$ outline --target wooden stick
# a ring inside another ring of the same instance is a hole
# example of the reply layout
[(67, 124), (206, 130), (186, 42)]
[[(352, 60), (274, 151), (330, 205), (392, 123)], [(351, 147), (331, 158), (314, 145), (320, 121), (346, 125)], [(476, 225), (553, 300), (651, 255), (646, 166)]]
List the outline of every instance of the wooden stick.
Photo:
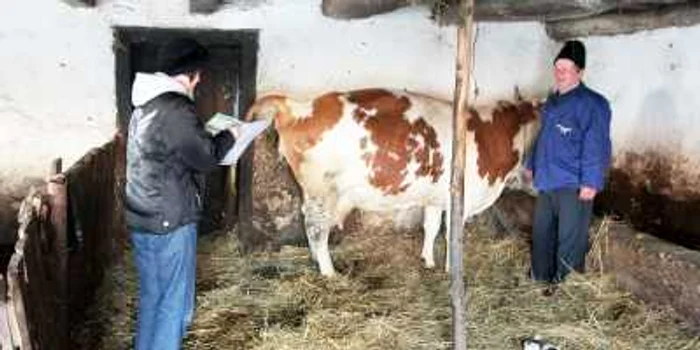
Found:
[(452, 349), (466, 349), (466, 304), (465, 289), (463, 277), (463, 224), (464, 202), (464, 173), (466, 161), (466, 138), (468, 113), (467, 112), (471, 62), (473, 53), (471, 49), (473, 20), (474, 0), (465, 0), (462, 8), (464, 15), (464, 24), (458, 27), (458, 48), (456, 62), (456, 79), (453, 120), (452, 167), (450, 193), (451, 197), (449, 257), (450, 265), (450, 293), (453, 317), (452, 321), (453, 341)]
[(56, 265), (51, 273), (55, 274), (56, 302), (55, 307), (57, 327), (60, 328), (54, 331), (59, 334), (59, 339), (54, 339), (59, 349), (67, 349), (69, 336), (68, 309), (68, 271), (67, 226), (67, 191), (65, 177), (62, 172), (62, 162), (61, 158), (57, 158), (52, 163), (49, 182), (47, 184), (47, 190), (49, 197), (51, 228), (55, 235), (55, 251), (53, 252)]

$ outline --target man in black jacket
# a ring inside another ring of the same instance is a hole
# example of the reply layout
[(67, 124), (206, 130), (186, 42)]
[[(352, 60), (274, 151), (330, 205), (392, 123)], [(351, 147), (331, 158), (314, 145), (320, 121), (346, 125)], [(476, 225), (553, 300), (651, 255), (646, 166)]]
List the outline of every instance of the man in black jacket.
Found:
[(193, 95), (200, 78), (200, 71), (208, 57), (207, 49), (192, 39), (178, 39), (164, 44), (158, 52), (159, 72), (154, 74), (137, 73), (132, 92), (132, 102), (135, 107), (129, 125), (127, 151), (126, 220), (130, 232), (140, 281), (139, 309), (135, 345), (136, 350), (178, 350), (194, 313), (197, 226), (202, 204), (203, 173), (213, 170), (234, 142), (236, 130), (232, 129), (211, 137), (195, 114)]

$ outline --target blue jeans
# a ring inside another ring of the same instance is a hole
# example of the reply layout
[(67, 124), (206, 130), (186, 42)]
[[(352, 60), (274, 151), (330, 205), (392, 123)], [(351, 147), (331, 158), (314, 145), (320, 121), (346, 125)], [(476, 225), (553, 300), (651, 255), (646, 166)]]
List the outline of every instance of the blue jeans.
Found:
[(197, 231), (197, 224), (190, 224), (178, 228), (171, 232), (163, 235), (135, 231), (131, 232), (135, 261), (139, 276), (140, 286), (138, 319), (134, 349), (139, 350), (180, 350), (182, 340), (193, 318), (194, 311)]

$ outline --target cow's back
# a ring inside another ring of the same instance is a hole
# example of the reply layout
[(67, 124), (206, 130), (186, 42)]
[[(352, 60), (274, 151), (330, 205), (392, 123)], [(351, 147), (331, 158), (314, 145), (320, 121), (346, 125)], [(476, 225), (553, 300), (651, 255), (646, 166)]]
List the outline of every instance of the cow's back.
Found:
[[(416, 206), (432, 206), (447, 207), (452, 141), (452, 106), (450, 102), (419, 94), (378, 89), (367, 89), (340, 93), (334, 92), (323, 95), (310, 102), (297, 101), (281, 96), (272, 97), (276, 102), (278, 112), (275, 117), (275, 125), (280, 136), (280, 151), (288, 162), (305, 195), (322, 198), (341, 215), (353, 207), (371, 211), (392, 210)], [(472, 109), (466, 137), (467, 157), (465, 172), (465, 214), (472, 215), (484, 210), (496, 200), (513, 170), (517, 168), (534, 134), (523, 127), (536, 117), (536, 109), (528, 102), (512, 103), (500, 103)]]
[[(328, 94), (317, 99), (310, 105), (318, 107), (335, 105), (343, 107), (330, 112), (337, 114), (330, 117), (328, 111), (313, 107), (312, 117), (300, 118), (286, 127), (279, 127), (282, 154), (288, 159), (298, 162), (292, 168), (306, 195), (325, 197), (341, 211), (354, 207), (370, 211), (393, 210), (400, 208), (436, 204), (443, 200), (446, 189), (446, 174), (449, 173), (450, 135), (451, 106), (447, 102), (416, 94), (392, 92), (387, 90), (371, 89), (338, 94)], [(321, 128), (305, 128), (308, 132), (300, 134), (286, 132), (304, 124), (314, 122), (323, 124), (332, 119), (334, 125)], [(335, 101), (320, 103), (324, 98)]]

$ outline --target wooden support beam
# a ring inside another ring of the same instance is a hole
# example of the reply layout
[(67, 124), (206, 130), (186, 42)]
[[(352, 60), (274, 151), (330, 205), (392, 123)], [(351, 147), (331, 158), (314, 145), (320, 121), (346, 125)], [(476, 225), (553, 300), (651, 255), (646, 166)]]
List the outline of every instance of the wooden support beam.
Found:
[(631, 13), (627, 11), (620, 11), (582, 19), (551, 21), (546, 23), (546, 30), (548, 35), (555, 40), (565, 40), (571, 38), (595, 35), (612, 35), (633, 33), (639, 31), (670, 27), (690, 26), (700, 23), (700, 3), (667, 6), (649, 11), (636, 11)]
[(190, 0), (189, 5), (190, 13), (203, 13), (205, 14), (212, 13), (218, 10), (222, 3), (222, 0)]
[(68, 247), (67, 232), (68, 212), (66, 178), (62, 172), (62, 158), (57, 158), (52, 163), (49, 180), (47, 184), (47, 192), (49, 196), (49, 200), (51, 229), (54, 234), (55, 250), (53, 256), (54, 270), (56, 285), (56, 325), (59, 329), (55, 331), (62, 336), (56, 339), (58, 349), (68, 349), (68, 342), (70, 335), (69, 317), (68, 284)]
[(76, 7), (95, 7), (97, 4), (97, 0), (62, 0), (66, 3), (71, 6)]
[(453, 344), (452, 349), (466, 349), (466, 309), (463, 267), (463, 224), (464, 202), (464, 172), (466, 161), (466, 137), (467, 127), (469, 86), (473, 56), (472, 43), (474, 0), (465, 0), (463, 4), (463, 17), (465, 21), (457, 29), (458, 41), (456, 64), (456, 75), (453, 117), (452, 166), (450, 191), (451, 203), (449, 217), (450, 240), (449, 245), (450, 279), (450, 293), (453, 319), (452, 317)]
[(408, 1), (404, 0), (323, 0), (321, 7), (324, 15), (328, 17), (340, 19), (349, 19), (364, 18), (383, 13), (389, 12), (402, 7), (409, 5)]
[[(661, 6), (676, 5), (693, 3), (694, 0), (574, 0), (567, 1), (555, 0), (479, 0), (475, 8), (475, 18), (480, 21), (521, 21), (525, 20), (546, 21), (585, 18), (613, 11), (635, 11), (656, 9)], [(454, 17), (458, 16), (460, 12), (456, 9), (457, 0), (444, 0), (435, 2), (431, 0), (433, 3), (440, 4), (446, 13)]]

